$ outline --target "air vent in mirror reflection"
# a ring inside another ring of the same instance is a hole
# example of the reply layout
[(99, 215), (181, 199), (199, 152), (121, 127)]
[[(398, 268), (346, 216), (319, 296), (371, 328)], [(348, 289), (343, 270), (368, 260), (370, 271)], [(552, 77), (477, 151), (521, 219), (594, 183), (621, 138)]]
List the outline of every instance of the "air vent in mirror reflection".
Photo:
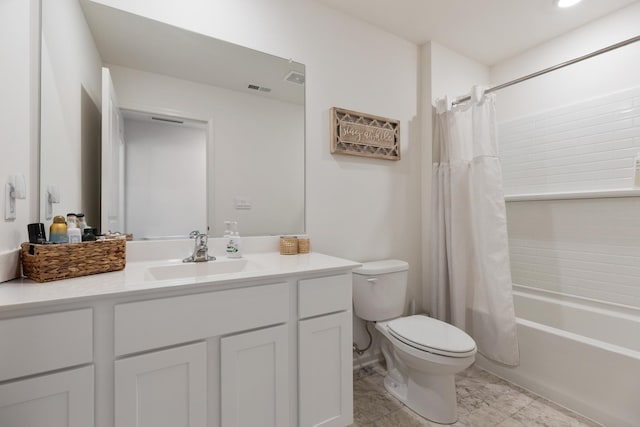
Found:
[(252, 84), (248, 84), (248, 89), (256, 90), (258, 91), (267, 93), (271, 92), (272, 89), (271, 88), (263, 87), (256, 85)]

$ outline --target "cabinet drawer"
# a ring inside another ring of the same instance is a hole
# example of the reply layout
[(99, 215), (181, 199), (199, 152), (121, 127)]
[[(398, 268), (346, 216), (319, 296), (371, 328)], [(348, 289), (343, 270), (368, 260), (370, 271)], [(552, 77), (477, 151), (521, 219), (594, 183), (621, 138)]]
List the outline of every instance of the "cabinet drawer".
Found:
[(287, 322), (289, 317), (289, 287), (286, 282), (272, 285), (262, 285), (253, 287), (158, 299), (117, 305), (115, 309), (115, 354), (118, 356), (132, 353), (245, 330)]
[(299, 280), (298, 299), (299, 297), (299, 317), (304, 318), (339, 311), (350, 310), (352, 305), (352, 278), (351, 273), (341, 275), (312, 279)]
[(0, 345), (2, 349), (0, 357), (0, 381), (78, 365), (91, 362), (93, 358), (93, 316), (92, 309), (86, 309), (9, 319), (0, 321)]

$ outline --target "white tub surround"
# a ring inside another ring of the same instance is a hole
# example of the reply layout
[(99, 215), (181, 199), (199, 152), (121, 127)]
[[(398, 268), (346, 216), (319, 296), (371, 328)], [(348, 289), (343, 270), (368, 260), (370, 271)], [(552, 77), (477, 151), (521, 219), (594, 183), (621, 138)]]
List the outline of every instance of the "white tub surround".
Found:
[[(217, 261), (201, 263), (209, 275), (191, 276), (201, 265), (181, 263), (182, 251), (193, 249), (182, 242), (130, 243), (126, 270), (41, 284), (25, 279), (0, 284), (0, 339), (3, 344), (3, 356), (0, 360), (0, 425), (36, 419), (36, 424), (75, 426), (231, 426), (260, 425), (277, 427), (322, 425), (345, 426), (352, 423), (352, 357), (351, 270), (360, 264), (320, 254), (282, 256), (273, 252), (248, 253), (242, 260), (229, 260), (222, 254)], [(183, 247), (172, 261), (140, 260), (137, 251), (149, 258), (154, 254), (172, 252), (176, 247)], [(212, 254), (221, 255), (214, 240)]]
[(637, 403), (640, 389), (640, 311), (632, 307), (617, 306), (592, 300), (567, 296), (514, 285), (514, 300), (517, 318), (517, 327), (521, 358), (519, 366), (511, 368), (494, 363), (479, 355), (476, 360), (480, 367), (607, 426), (630, 427), (637, 426), (640, 419), (640, 409)]

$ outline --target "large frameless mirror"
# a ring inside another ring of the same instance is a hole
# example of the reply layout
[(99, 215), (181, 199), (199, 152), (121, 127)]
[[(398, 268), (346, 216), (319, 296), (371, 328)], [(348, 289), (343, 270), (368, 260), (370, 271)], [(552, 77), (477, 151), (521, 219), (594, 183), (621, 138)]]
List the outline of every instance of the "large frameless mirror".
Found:
[(154, 239), (184, 237), (193, 229), (209, 229), (210, 235), (222, 235), (225, 220), (238, 220), (242, 235), (278, 235), (304, 232), (304, 154), (304, 65), (188, 31), (87, 0), (42, 0), (40, 221), (49, 223), (52, 215), (84, 212), (89, 224), (102, 230), (132, 233), (135, 239)]

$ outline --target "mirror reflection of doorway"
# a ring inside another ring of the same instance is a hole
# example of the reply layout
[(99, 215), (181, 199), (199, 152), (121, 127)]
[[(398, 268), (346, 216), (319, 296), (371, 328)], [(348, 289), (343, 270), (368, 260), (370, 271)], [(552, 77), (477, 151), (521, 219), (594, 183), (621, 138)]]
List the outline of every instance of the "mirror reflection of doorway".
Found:
[(183, 238), (192, 230), (207, 231), (207, 122), (128, 111), (123, 111), (125, 158), (125, 219), (128, 233), (132, 233), (136, 239)]

